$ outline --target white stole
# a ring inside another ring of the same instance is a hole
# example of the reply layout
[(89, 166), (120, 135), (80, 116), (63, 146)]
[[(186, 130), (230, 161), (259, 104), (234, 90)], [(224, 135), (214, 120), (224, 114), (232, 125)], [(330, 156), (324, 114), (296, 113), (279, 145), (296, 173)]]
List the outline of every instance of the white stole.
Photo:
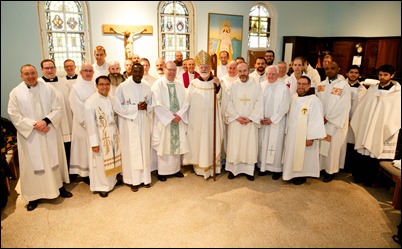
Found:
[[(268, 153), (266, 159), (266, 163), (271, 164), (275, 163), (274, 162), (275, 154), (277, 139), (279, 134), (278, 132), (279, 128), (279, 124), (271, 123), (270, 126), (270, 133), (268, 141)], [(274, 96), (273, 109), (275, 113), (276, 109), (276, 105), (281, 103), (279, 99), (283, 96), (278, 94), (273, 94)], [(262, 88), (264, 93), (267, 90), (269, 82), (267, 80), (265, 83), (261, 83)], [(270, 86), (273, 87), (273, 84)], [(264, 103), (264, 107), (265, 109), (265, 105)]]
[[(306, 100), (301, 109), (299, 113), (298, 123), (296, 135), (294, 156), (293, 171), (302, 171), (304, 163), (305, 150), (306, 146), (308, 118), (309, 114), (309, 108), (312, 98), (311, 96), (307, 96), (308, 99)], [(297, 97), (293, 100), (297, 101)]]
[[(35, 130), (27, 137), (27, 144), (29, 148), (29, 153), (30, 159), (33, 169), (35, 173), (44, 173), (44, 164), (42, 156), (42, 149), (46, 148), (41, 148), (40, 143), (38, 136), (39, 131)], [(16, 94), (19, 105), (22, 115), (27, 117), (33, 120), (35, 120), (33, 107), (29, 90), (24, 81), (16, 88)], [(48, 155), (49, 153), (50, 165), (52, 169), (56, 169), (59, 164), (58, 160), (56, 128), (51, 124), (49, 124), (50, 130), (45, 134), (47, 138), (46, 140)], [(52, 95), (51, 86), (47, 86), (42, 82), (38, 82), (36, 87), (38, 87), (40, 98), (41, 106), (45, 114), (51, 113), (52, 100), (53, 102)]]

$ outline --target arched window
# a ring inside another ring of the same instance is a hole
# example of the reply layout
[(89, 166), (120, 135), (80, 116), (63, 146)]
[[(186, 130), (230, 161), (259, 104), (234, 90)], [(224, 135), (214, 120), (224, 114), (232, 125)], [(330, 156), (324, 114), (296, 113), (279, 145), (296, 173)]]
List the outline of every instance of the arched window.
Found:
[(76, 71), (79, 71), (83, 63), (90, 60), (90, 56), (91, 48), (89, 43), (88, 24), (88, 10), (85, 1), (38, 1), (38, 13), (41, 32), (43, 58), (46, 59), (48, 58), (54, 60), (57, 68), (57, 75), (65, 75), (63, 64), (66, 59), (74, 59), (77, 68)]
[(158, 24), (159, 46), (159, 57), (165, 58), (165, 61), (174, 60), (176, 51), (181, 51), (183, 55), (183, 59), (195, 56), (194, 55), (194, 10), (192, 3), (188, 1), (161, 1), (159, 5), (159, 20)]
[(275, 13), (272, 7), (269, 2), (258, 2), (250, 9), (249, 16), (249, 22), (248, 45), (248, 49), (249, 63), (252, 68), (255, 64), (251, 62), (253, 61), (255, 62), (255, 58), (260, 56), (264, 57), (265, 50), (275, 50), (275, 20)]

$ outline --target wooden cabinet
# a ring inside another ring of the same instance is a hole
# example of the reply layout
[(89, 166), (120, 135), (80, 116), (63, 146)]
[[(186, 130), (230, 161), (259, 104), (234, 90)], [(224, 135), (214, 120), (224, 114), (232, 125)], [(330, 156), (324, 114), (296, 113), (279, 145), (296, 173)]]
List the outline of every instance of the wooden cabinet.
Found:
[[(283, 36), (283, 56), (282, 60), (285, 60), (285, 52), (286, 44), (292, 43), (291, 59), (303, 55), (313, 67), (320, 67), (322, 58), (326, 54), (331, 54), (340, 67), (340, 73), (345, 76), (348, 67), (352, 64), (354, 56), (361, 56), (362, 78), (376, 78), (377, 71), (380, 66), (384, 64), (389, 64), (394, 66), (396, 70), (395, 80), (400, 80), (401, 66), (401, 37), (320, 37), (287, 36)], [(364, 50), (360, 53), (356, 50), (358, 43)]]

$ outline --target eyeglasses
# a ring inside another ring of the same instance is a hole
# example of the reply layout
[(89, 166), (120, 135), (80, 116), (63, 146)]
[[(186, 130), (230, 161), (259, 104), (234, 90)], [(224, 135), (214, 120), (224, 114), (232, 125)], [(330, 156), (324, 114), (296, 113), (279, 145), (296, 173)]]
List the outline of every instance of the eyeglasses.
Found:
[(48, 70), (52, 70), (56, 68), (54, 67), (44, 67), (43, 69)]
[(176, 69), (165, 69), (170, 72), (174, 72), (178, 70)]
[(68, 65), (64, 66), (64, 68), (71, 68), (75, 66), (73, 65)]
[(82, 70), (82, 72), (87, 73), (93, 73), (95, 71), (91, 70)]

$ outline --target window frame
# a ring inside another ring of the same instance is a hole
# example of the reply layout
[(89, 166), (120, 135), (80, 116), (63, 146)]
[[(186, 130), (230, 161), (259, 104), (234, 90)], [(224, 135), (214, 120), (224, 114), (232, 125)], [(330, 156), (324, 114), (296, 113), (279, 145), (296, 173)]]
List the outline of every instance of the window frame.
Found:
[[(194, 18), (195, 20), (194, 8), (193, 3), (190, 1), (172, 1), (175, 2), (181, 2), (187, 8), (188, 14), (188, 31), (189, 32), (185, 33), (189, 35), (189, 49), (185, 52), (189, 51), (187, 56), (183, 56), (183, 59), (188, 58), (194, 58), (195, 52), (195, 31)], [(164, 58), (165, 61), (174, 60), (174, 58), (172, 59), (165, 58), (162, 55), (164, 51), (167, 51), (172, 52), (169, 50), (167, 50), (162, 47), (162, 36), (163, 32), (161, 30), (161, 24), (162, 16), (161, 9), (166, 2), (171, 2), (169, 1), (160, 1), (158, 7), (158, 25), (157, 23), (158, 29), (158, 58)], [(182, 34), (184, 33), (175, 32), (172, 34)], [(184, 54), (184, 50), (179, 50), (180, 51)], [(177, 50), (173, 52), (179, 51)]]
[[(89, 30), (91, 30), (89, 22), (89, 9), (87, 1), (73, 1), (75, 2), (79, 2), (82, 8), (83, 22), (83, 27), (82, 31), (84, 39), (84, 50), (82, 50), (85, 54), (81, 61), (74, 60), (76, 64), (76, 72), (79, 72), (83, 63), (91, 61), (92, 53), (92, 47), (90, 41), (90, 35)], [(37, 9), (39, 22), (42, 51), (42, 59), (51, 59), (52, 57), (50, 56), (51, 52), (49, 48), (48, 33), (51, 32), (47, 28), (45, 5), (47, 1), (37, 1)], [(55, 62), (57, 69), (57, 73), (55, 74), (59, 77), (64, 77), (66, 74), (63, 63), (62, 64)], [(60, 12), (67, 13), (69, 12), (61, 11)], [(73, 59), (71, 58), (65, 58), (63, 61), (66, 59)], [(65, 31), (63, 32), (67, 33), (70, 31)], [(59, 1), (62, 2), (67, 2), (65, 1)], [(68, 50), (65, 51), (68, 52)]]

